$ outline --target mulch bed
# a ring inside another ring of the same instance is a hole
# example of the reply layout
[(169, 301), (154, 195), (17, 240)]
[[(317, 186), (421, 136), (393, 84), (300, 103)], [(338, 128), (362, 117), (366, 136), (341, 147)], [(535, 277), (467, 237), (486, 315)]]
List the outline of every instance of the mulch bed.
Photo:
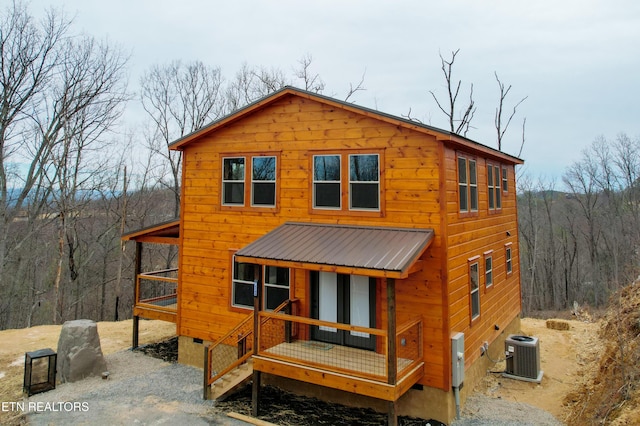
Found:
[[(387, 425), (387, 415), (367, 408), (356, 408), (330, 403), (314, 398), (299, 396), (272, 386), (263, 386), (261, 391), (259, 419), (283, 426), (349, 425), (360, 426), (382, 426)], [(222, 401), (217, 401), (214, 407), (215, 411), (223, 415), (231, 411), (251, 416), (251, 386), (248, 386)], [(150, 356), (169, 362), (177, 362), (178, 337), (161, 342), (142, 346), (135, 350)], [(437, 421), (419, 419), (400, 416), (397, 423), (402, 426), (445, 426)]]
[(176, 363), (178, 358), (178, 338), (174, 337), (165, 341), (140, 346), (133, 351), (144, 353), (146, 355), (163, 360), (167, 362)]

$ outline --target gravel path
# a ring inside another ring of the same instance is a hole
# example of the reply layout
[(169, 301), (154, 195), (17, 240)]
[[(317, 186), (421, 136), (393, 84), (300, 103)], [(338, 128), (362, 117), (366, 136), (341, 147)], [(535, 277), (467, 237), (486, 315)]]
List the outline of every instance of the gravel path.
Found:
[[(33, 425), (166, 425), (207, 425), (211, 424), (228, 425), (245, 425), (245, 423), (221, 416), (212, 414), (213, 401), (202, 400), (202, 370), (183, 365), (168, 363), (136, 352), (122, 351), (106, 357), (110, 377), (106, 380), (94, 377), (77, 382), (59, 385), (55, 390), (33, 396), (27, 401), (44, 410), (35, 412), (31, 409), (26, 419)], [(59, 404), (66, 402), (76, 402), (75, 406), (71, 404)]]
[[(247, 424), (241, 421), (232, 419), (221, 413), (215, 414), (214, 401), (203, 401), (202, 396), (202, 371), (188, 366), (166, 362), (137, 352), (123, 351), (105, 357), (110, 374), (109, 379), (89, 378), (75, 383), (59, 385), (55, 390), (33, 396), (27, 400), (27, 421), (32, 425), (176, 425), (211, 425), (238, 426)], [(561, 424), (551, 414), (527, 404), (515, 403), (479, 395), (468, 398), (460, 420), (454, 422), (451, 426), (502, 425), (535, 425), (556, 426)], [(354, 417), (350, 424), (360, 424)]]

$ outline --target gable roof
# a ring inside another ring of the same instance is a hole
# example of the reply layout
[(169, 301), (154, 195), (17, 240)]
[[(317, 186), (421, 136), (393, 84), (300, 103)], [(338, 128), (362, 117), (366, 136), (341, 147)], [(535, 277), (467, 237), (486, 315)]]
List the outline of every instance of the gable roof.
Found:
[(353, 112), (398, 126), (434, 136), (441, 141), (460, 148), (481, 152), (487, 155), (500, 158), (505, 161), (515, 164), (522, 164), (523, 160), (472, 140), (446, 130), (440, 129), (421, 123), (336, 99), (289, 86), (285, 87), (252, 103), (185, 136), (171, 143), (168, 149), (175, 150), (182, 150), (187, 145), (200, 137), (211, 133), (269, 105), (287, 96), (295, 96), (327, 104), (346, 111)]
[(284, 267), (392, 278), (404, 278), (421, 268), (420, 258), (433, 241), (434, 229), (397, 228), (374, 226), (365, 226), (287, 222), (239, 250), (235, 255), (237, 261)]

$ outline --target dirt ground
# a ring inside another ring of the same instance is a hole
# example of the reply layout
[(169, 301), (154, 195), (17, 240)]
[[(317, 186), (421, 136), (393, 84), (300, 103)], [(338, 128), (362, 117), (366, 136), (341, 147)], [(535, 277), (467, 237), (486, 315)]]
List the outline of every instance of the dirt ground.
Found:
[[(541, 384), (504, 378), (498, 373), (490, 373), (476, 386), (475, 391), (488, 396), (514, 402), (524, 402), (549, 412), (562, 422), (567, 423), (570, 412), (564, 401), (566, 395), (576, 389), (582, 382), (583, 370), (586, 366), (595, 364), (602, 347), (598, 334), (599, 322), (572, 320), (563, 320), (570, 325), (570, 330), (559, 330), (547, 328), (546, 320), (526, 318), (521, 321), (521, 331), (527, 335), (538, 337), (540, 344), (541, 369), (544, 373)], [(492, 371), (501, 372), (505, 370), (505, 362), (496, 363)]]
[[(506, 401), (523, 402), (544, 409), (564, 423), (570, 423), (573, 407), (566, 400), (567, 395), (584, 393), (587, 378), (585, 372), (596, 369), (603, 349), (602, 340), (599, 335), (600, 323), (587, 316), (582, 318), (566, 320), (569, 330), (548, 329), (545, 319), (523, 318), (521, 329), (524, 334), (536, 336), (540, 339), (541, 368), (544, 372), (543, 381), (539, 384), (503, 378), (499, 373), (505, 369), (504, 362), (496, 364), (475, 389), (476, 393)], [(0, 331), (0, 402), (20, 401), (24, 368), (24, 352), (50, 347), (56, 350), (61, 326), (40, 326), (28, 329)], [(115, 323), (98, 323), (98, 330), (105, 355), (117, 352), (131, 347), (132, 320)], [(175, 334), (175, 324), (158, 321), (140, 321), (140, 345), (167, 340)], [(10, 413), (0, 411), (0, 424), (15, 423)]]

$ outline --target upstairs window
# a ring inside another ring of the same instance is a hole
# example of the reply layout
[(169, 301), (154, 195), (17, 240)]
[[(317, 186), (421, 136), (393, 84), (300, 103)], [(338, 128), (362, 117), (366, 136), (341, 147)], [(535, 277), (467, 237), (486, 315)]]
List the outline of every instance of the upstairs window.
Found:
[(313, 196), (312, 207), (315, 209), (342, 210), (348, 207), (348, 211), (370, 211), (379, 212), (381, 208), (381, 180), (380, 162), (381, 155), (376, 153), (356, 154), (320, 154), (312, 156)]
[(277, 156), (247, 155), (249, 156), (228, 157), (222, 158), (222, 205), (232, 207), (243, 207), (248, 205), (252, 207), (268, 207), (273, 209), (276, 205)]
[(459, 196), (459, 211), (462, 213), (477, 212), (478, 208), (477, 172), (475, 160), (459, 156), (458, 159), (458, 174)]
[(313, 158), (313, 204), (314, 208), (341, 209), (341, 159), (339, 155), (315, 155)]
[(488, 206), (489, 210), (494, 210), (501, 209), (501, 195), (500, 184), (501, 186), (500, 167), (489, 164), (487, 167), (488, 196)]
[(223, 195), (222, 199), (223, 205), (227, 205), (244, 206), (244, 200), (245, 162), (245, 157), (239, 157), (235, 158), (223, 158)]
[(275, 207), (276, 187), (276, 156), (265, 156), (263, 157), (252, 157), (252, 206), (271, 207)]
[(504, 193), (508, 192), (508, 170), (506, 166), (504, 167), (502, 167), (502, 187)]
[(376, 154), (368, 154), (364, 155), (349, 155), (350, 209), (366, 209), (379, 210), (379, 196), (380, 192), (379, 171), (379, 156)]
[(505, 246), (505, 251), (506, 269), (506, 273), (511, 275), (512, 271), (512, 252), (511, 245), (509, 244)]

